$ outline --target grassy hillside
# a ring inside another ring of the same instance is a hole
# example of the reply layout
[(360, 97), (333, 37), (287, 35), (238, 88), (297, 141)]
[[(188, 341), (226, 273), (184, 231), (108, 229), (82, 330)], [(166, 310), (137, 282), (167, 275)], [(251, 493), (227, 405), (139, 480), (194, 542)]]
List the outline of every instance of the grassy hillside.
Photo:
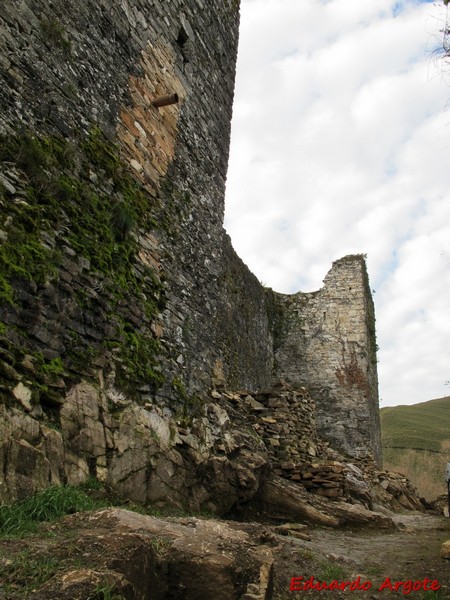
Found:
[(433, 500), (440, 494), (446, 493), (447, 489), (445, 478), (445, 464), (450, 461), (450, 397), (445, 397), (409, 406), (402, 406), (382, 408), (380, 412), (381, 416), (382, 443), (383, 447), (384, 465), (388, 469), (402, 472), (414, 483), (420, 494), (429, 500)]
[(442, 442), (450, 439), (450, 396), (409, 406), (383, 407), (380, 412), (381, 416), (382, 442), (384, 447), (413, 449), (440, 452)]

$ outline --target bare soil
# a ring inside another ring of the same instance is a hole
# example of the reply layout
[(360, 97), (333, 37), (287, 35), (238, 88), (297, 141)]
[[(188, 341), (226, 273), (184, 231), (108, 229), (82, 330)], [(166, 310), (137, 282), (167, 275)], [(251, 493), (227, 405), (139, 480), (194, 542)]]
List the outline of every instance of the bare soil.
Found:
[[(234, 528), (246, 530), (260, 544), (271, 546), (275, 561), (274, 600), (331, 598), (380, 599), (408, 597), (417, 600), (450, 600), (450, 561), (440, 557), (442, 543), (450, 539), (450, 519), (433, 514), (410, 514), (394, 517), (398, 525), (397, 529), (331, 529), (320, 527), (306, 527), (290, 535), (281, 535), (275, 526), (256, 523), (227, 522)], [(47, 526), (41, 534), (22, 539), (0, 540), (0, 600), (47, 599), (44, 590), (54, 577), (75, 568), (103, 569), (104, 558), (97, 548), (98, 532), (92, 531), (91, 549), (85, 538), (81, 547), (76, 533), (66, 528), (63, 521), (60, 526)], [(329, 584), (334, 580), (339, 583), (356, 581), (359, 575), (360, 583), (371, 582), (370, 590), (353, 590), (347, 589), (290, 591), (292, 578), (297, 578), (297, 586), (313, 577), (314, 582), (324, 581)], [(406, 594), (407, 588), (378, 590), (389, 576), (393, 588), (396, 582), (422, 582), (419, 589)], [(79, 596), (84, 600), (108, 600), (132, 596), (111, 593), (105, 589), (93, 595)], [(423, 583), (427, 577), (427, 589), (435, 579), (440, 587), (437, 592), (425, 591)], [(122, 562), (129, 560), (124, 546), (117, 550)], [(60, 589), (55, 597), (70, 600)], [(161, 541), (155, 539), (155, 551), (160, 551)], [(129, 559), (139, 565), (136, 556), (130, 554)], [(199, 596), (198, 600), (218, 600)]]
[[(370, 529), (348, 530), (336, 530), (320, 528), (308, 530), (311, 541), (292, 539), (277, 553), (276, 578), (276, 599), (333, 597), (338, 598), (372, 599), (409, 597), (418, 600), (450, 599), (450, 561), (440, 557), (442, 543), (450, 539), (450, 518), (418, 513), (396, 516), (397, 530), (376, 530)], [(352, 581), (361, 576), (360, 582), (370, 581), (372, 585), (369, 590), (331, 590), (290, 591), (291, 577), (301, 577), (305, 579), (296, 581), (298, 587), (313, 576), (315, 581), (320, 580), (329, 583), (334, 579), (339, 582)], [(429, 582), (419, 590), (409, 591), (408, 583), (395, 591), (395, 582), (422, 581), (427, 577)], [(425, 591), (424, 587), (430, 589), (432, 580), (437, 580), (440, 587), (438, 592)], [(378, 591), (384, 582), (386, 587)]]

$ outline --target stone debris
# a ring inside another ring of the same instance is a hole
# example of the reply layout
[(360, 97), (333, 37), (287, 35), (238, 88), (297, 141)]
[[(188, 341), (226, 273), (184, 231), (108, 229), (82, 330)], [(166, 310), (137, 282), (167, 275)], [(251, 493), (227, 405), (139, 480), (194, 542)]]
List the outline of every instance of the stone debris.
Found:
[(236, 409), (246, 414), (246, 421), (250, 424), (266, 446), (270, 456), (275, 473), (288, 478), (299, 473), (297, 465), (301, 464), (324, 451), (325, 445), (318, 440), (316, 431), (315, 402), (305, 388), (294, 388), (287, 384), (281, 382), (272, 388), (251, 394), (247, 391), (223, 394), (222, 398), (229, 401)]
[(427, 506), (426, 501), (418, 496), (417, 492), (409, 480), (403, 474), (391, 472), (375, 470), (372, 475), (372, 487), (373, 501), (377, 503), (388, 507), (392, 510), (398, 512), (402, 510), (414, 510), (423, 511)]
[(298, 479), (294, 479), (295, 476), (291, 476), (290, 479), (297, 480), (309, 491), (318, 495), (330, 498), (344, 497), (345, 475), (344, 466), (340, 464), (325, 464), (317, 465), (313, 464), (303, 470), (299, 471), (298, 475)]
[(442, 544), (441, 551), (441, 557), (446, 559), (450, 559), (450, 539)]
[(286, 523), (275, 528), (274, 531), (280, 535), (289, 536), (295, 537), (302, 540), (309, 541), (312, 539), (310, 534), (306, 533), (304, 530), (307, 526), (302, 524), (292, 523)]
[(271, 475), (265, 480), (253, 499), (248, 511), (244, 507), (241, 513), (241, 518), (251, 519), (255, 511), (260, 515), (264, 515), (266, 519), (275, 520), (283, 520), (289, 523), (295, 522), (306, 523), (328, 527), (344, 527), (349, 526), (383, 528), (396, 528), (390, 515), (377, 511), (368, 509), (357, 503), (352, 503), (339, 499), (332, 501), (328, 498), (308, 493), (303, 486), (275, 475)]
[(439, 495), (433, 503), (431, 503), (430, 507), (434, 509), (438, 512), (443, 515), (447, 518), (449, 517), (449, 510), (448, 493), (447, 493)]
[[(259, 393), (216, 391), (207, 399), (200, 413), (189, 421), (177, 422), (169, 408), (149, 401), (143, 407), (121, 395), (101, 378), (101, 390), (84, 380), (66, 392), (59, 408), (58, 429), (45, 425), (45, 414), (38, 404), (26, 415), (27, 387), (18, 383), (16, 393), (22, 407), (14, 409), (0, 408), (0, 465), (4, 476), (0, 483), (0, 501), (10, 502), (51, 485), (66, 483), (77, 485), (94, 476), (121, 497), (140, 503), (150, 502), (159, 506), (189, 507), (191, 511), (206, 510), (222, 515), (255, 499), (270, 474), (295, 486), (286, 496), (302, 494), (303, 509), (294, 509), (285, 497), (271, 487), (269, 510), (275, 510), (276, 503), (291, 506), (281, 514), (336, 526), (340, 521), (327, 518), (334, 509), (319, 502), (349, 502), (369, 511), (378, 505), (394, 510), (423, 510), (423, 505), (404, 476), (375, 471), (366, 460), (355, 465), (340, 455), (340, 461), (328, 459), (334, 452), (317, 437), (314, 426), (314, 403), (304, 388), (296, 389), (284, 384)], [(319, 456), (311, 463), (311, 446)]]

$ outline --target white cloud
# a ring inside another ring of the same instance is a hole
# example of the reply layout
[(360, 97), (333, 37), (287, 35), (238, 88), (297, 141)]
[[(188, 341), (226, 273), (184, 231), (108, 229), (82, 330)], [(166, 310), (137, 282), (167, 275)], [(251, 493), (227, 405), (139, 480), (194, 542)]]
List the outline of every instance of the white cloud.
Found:
[(449, 378), (450, 326), (447, 297), (450, 281), (450, 177), (450, 114), (445, 109), (450, 92), (442, 72), (442, 64), (433, 54), (445, 16), (444, 6), (428, 3), (381, 0), (369, 3), (358, 0), (241, 0), (241, 33), (226, 210), (226, 225), (237, 251), (263, 283), (284, 292), (317, 290), (332, 261), (348, 253), (367, 253), (370, 279), (377, 292), (375, 296), (380, 352), (380, 396), (389, 404), (417, 402), (450, 393), (443, 383)]

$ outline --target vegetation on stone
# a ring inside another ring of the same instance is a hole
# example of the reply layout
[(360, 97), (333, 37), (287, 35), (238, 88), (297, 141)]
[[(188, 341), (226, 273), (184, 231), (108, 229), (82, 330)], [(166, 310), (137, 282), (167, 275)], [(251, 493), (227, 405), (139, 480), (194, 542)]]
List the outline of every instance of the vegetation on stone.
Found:
[(55, 18), (43, 19), (40, 24), (41, 33), (45, 42), (54, 47), (62, 49), (68, 54), (70, 53), (71, 45), (70, 41), (67, 39), (64, 27), (59, 20)]
[[(74, 277), (73, 267), (66, 262), (71, 256), (84, 257), (84, 264), (101, 284), (101, 291), (107, 295), (107, 315), (117, 327), (108, 329), (110, 333), (99, 334), (90, 349), (72, 329), (65, 332), (66, 341), (64, 355), (54, 356), (49, 362), (38, 360), (36, 366), (44, 381), (37, 382), (36, 393), (42, 392), (46, 376), (56, 374), (56, 364), (59, 371), (79, 369), (90, 351), (97, 354), (109, 346), (115, 346), (119, 373), (124, 385), (128, 381), (161, 383), (163, 377), (153, 369), (159, 349), (158, 342), (150, 332), (139, 331), (122, 307), (135, 302), (149, 324), (164, 304), (162, 284), (150, 268), (141, 266), (136, 272), (135, 257), (138, 249), (137, 232), (139, 228), (150, 229), (154, 226), (150, 199), (128, 173), (115, 146), (106, 139), (98, 128), (93, 128), (86, 140), (77, 144), (58, 137), (42, 137), (26, 132), (16, 136), (3, 136), (0, 145), (0, 160), (7, 172), (13, 168), (18, 190), (3, 190), (1, 203), (8, 206), (7, 220), (0, 224), (4, 231), (0, 251), (0, 301), (12, 307), (12, 314), (23, 311), (24, 297), (23, 289), (25, 280), (31, 292), (60, 285), (61, 269), (70, 268), (73, 281), (72, 294), (83, 313), (88, 314), (93, 310), (93, 297)], [(9, 322), (2, 325), (9, 334), (14, 326), (20, 335), (20, 319), (10, 317)], [(27, 353), (42, 356), (41, 350), (30, 346)], [(23, 352), (17, 351), (16, 363), (20, 362)], [(77, 337), (83, 345), (71, 344)], [(143, 277), (146, 281), (145, 294), (142, 285)]]
[(0, 506), (0, 536), (24, 536), (36, 531), (40, 523), (52, 521), (66, 515), (81, 511), (90, 510), (106, 504), (93, 500), (83, 489), (72, 486), (52, 486), (21, 501), (8, 505)]

